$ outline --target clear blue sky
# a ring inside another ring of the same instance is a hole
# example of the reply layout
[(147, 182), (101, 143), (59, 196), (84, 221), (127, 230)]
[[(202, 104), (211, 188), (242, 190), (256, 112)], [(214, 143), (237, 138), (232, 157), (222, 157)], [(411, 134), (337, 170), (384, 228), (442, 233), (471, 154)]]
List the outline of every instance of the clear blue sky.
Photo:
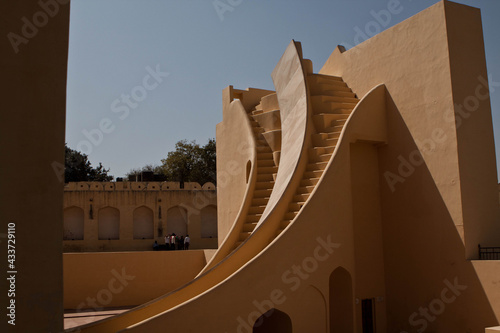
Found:
[[(371, 13), (386, 9), (390, 0), (219, 0), (219, 14), (212, 0), (72, 0), (71, 12), (66, 133), (66, 141), (70, 147), (87, 153), (93, 166), (101, 162), (116, 177), (124, 176), (131, 168), (139, 168), (147, 164), (158, 164), (175, 146), (176, 142), (183, 139), (195, 140), (202, 145), (215, 136), (215, 125), (222, 120), (221, 92), (228, 84), (240, 89), (251, 87), (274, 90), (270, 75), (286, 47), (292, 39), (302, 42), (304, 57), (313, 60), (315, 72), (320, 69), (337, 44), (353, 45), (357, 27), (364, 30), (367, 23), (375, 20)], [(500, 82), (500, 0), (460, 0), (456, 2), (481, 8), (488, 70), (494, 81)], [(401, 13), (392, 15), (385, 29), (398, 23), (437, 2), (437, 0), (400, 0)], [(500, 157), (500, 88), (491, 97), (497, 152)], [(156, 82), (152, 77), (143, 83), (150, 71), (155, 71), (157, 67), (162, 74)], [(101, 138), (96, 131), (100, 126), (105, 130)], [(85, 131), (90, 135), (94, 143), (85, 136)]]

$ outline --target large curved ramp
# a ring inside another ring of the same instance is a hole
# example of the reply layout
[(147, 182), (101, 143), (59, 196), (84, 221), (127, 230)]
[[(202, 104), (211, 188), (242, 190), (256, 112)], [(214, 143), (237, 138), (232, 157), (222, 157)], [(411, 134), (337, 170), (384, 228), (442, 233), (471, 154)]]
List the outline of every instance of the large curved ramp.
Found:
[[(258, 283), (261, 287), (253, 290), (265, 290), (279, 282), (281, 276), (270, 275), (270, 279), (257, 279), (262, 273), (262, 267), (286, 265), (291, 241), (297, 242), (297, 228), (316, 228), (314, 221), (303, 222), (312, 218), (305, 210), (312, 201), (321, 202), (323, 194), (316, 194), (321, 186), (326, 187), (322, 180), (327, 172), (331, 173), (341, 144), (347, 145), (358, 134), (346, 135), (346, 125), (354, 122), (355, 115), (362, 114), (364, 109), (373, 109), (375, 103), (383, 103), (382, 88), (378, 88), (370, 93), (358, 104), (358, 100), (341, 78), (314, 74), (309, 62), (303, 59), (300, 44), (292, 41), (272, 74), (279, 102), (282, 128), (281, 155), (274, 186), (263, 211), (253, 229), (243, 241), (239, 236), (246, 221), (243, 217), (248, 216), (251, 204), (255, 197), (258, 173), (257, 148), (255, 144), (254, 162), (244, 200), (234, 226), (215, 257), (198, 277), (186, 285), (166, 295), (118, 316), (80, 327), (80, 332), (146, 332), (164, 329), (172, 321), (180, 321), (187, 331), (196, 331), (195, 326), (185, 319), (193, 313), (199, 314), (207, 324), (207, 331), (215, 331), (225, 326), (223, 318), (213, 318), (218, 315), (209, 309), (217, 309), (237, 313), (247, 311), (238, 307), (246, 305), (226, 303), (233, 297), (255, 297), (240, 287), (250, 283)], [(232, 112), (248, 112), (240, 101), (236, 100), (231, 103)], [(366, 138), (374, 131), (383, 132), (379, 126), (372, 126), (381, 120), (375, 120), (367, 130)], [(303, 230), (298, 235), (306, 235), (309, 231)], [(249, 121), (247, 125), (250, 129), (255, 126)], [(294, 232), (282, 232), (286, 229)], [(379, 116), (375, 113), (369, 117)]]

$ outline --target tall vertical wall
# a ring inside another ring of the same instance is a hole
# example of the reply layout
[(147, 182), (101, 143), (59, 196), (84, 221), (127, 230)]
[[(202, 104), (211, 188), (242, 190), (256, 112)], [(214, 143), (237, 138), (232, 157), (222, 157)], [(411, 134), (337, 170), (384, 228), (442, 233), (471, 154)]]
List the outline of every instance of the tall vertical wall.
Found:
[(488, 79), (486, 66), (480, 10), (464, 6), (451, 2), (445, 2), (445, 9), (447, 26), (453, 100), (455, 112), (462, 204), (466, 249), (468, 258), (476, 256), (478, 243), (484, 246), (500, 246), (500, 224), (496, 194), (497, 190), (497, 173), (489, 91), (486, 83)]
[[(2, 317), (0, 332), (59, 332), (63, 329), (62, 286), (62, 215), (63, 183), (60, 179), (64, 155), (66, 85), (69, 26), (69, 1), (55, 0), (51, 8), (44, 10), (37, 1), (4, 1), (0, 3), (1, 22), (0, 29), (1, 40), (0, 67), (0, 76), (2, 101), (0, 115), (0, 164), (3, 177), (1, 189), (0, 223), (1, 275), (0, 281)], [(6, 281), (7, 261), (7, 241), (6, 236), (8, 223), (15, 223), (15, 297), (7, 297), (10, 286)], [(4, 311), (12, 299), (15, 299), (15, 326), (8, 324)]]
[[(380, 145), (378, 155), (379, 186), (372, 184), (364, 191), (379, 190), (383, 243), (375, 246), (374, 250), (383, 251), (386, 294), (383, 303), (387, 309), (388, 331), (433, 330), (439, 332), (466, 330), (481, 332), (485, 327), (497, 325), (500, 312), (498, 305), (490, 300), (488, 285), (483, 286), (473, 262), (465, 259), (477, 257), (477, 245), (500, 245), (498, 206), (495, 188), (497, 183), (489, 98), (481, 77), (487, 78), (479, 9), (445, 1), (441, 2), (347, 51), (337, 47), (319, 73), (338, 75), (361, 97), (374, 86), (383, 82), (387, 88), (387, 145)], [(452, 301), (448, 298), (445, 308), (429, 320), (419, 311), (439, 302), (443, 294), (449, 291), (448, 285), (459, 286)], [(356, 285), (362, 282), (356, 268)]]
[[(393, 139), (386, 165), (381, 169), (383, 186), (388, 190), (391, 198), (417, 177), (422, 164), (418, 160), (418, 150), (433, 179), (459, 234), (466, 246), (466, 257), (471, 258), (477, 257), (477, 243), (493, 245), (500, 243), (500, 228), (495, 191), (497, 182), (490, 102), (486, 87), (482, 86), (483, 79), (487, 78), (480, 15), (479, 9), (443, 1), (345, 52), (337, 48), (319, 73), (341, 76), (358, 95), (363, 96), (371, 87), (384, 82), (399, 114), (392, 118), (392, 125), (401, 122), (407, 127), (406, 133), (398, 133), (409, 137), (409, 141)], [(418, 201), (425, 196), (425, 191), (413, 191), (407, 199), (411, 201)], [(481, 87), (479, 93), (485, 98), (477, 99), (477, 87)], [(466, 108), (475, 108), (470, 112)]]

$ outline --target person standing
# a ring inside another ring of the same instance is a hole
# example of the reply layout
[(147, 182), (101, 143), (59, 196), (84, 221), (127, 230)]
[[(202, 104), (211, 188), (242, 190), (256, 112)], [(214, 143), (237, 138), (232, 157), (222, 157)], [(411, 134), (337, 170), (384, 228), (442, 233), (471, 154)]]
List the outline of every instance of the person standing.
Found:
[(171, 250), (175, 250), (175, 248), (176, 238), (175, 233), (173, 233), (170, 238), (170, 242)]
[(165, 236), (165, 248), (166, 250), (170, 250), (170, 234), (166, 235)]
[(186, 235), (185, 239), (184, 237), (184, 248), (185, 250), (189, 250), (190, 240), (190, 239), (189, 235)]

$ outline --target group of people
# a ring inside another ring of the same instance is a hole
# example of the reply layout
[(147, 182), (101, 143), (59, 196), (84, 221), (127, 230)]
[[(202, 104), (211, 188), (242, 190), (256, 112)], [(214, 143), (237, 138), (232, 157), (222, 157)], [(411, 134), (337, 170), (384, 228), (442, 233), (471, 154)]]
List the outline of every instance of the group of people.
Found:
[(189, 250), (190, 240), (190, 239), (189, 235), (183, 236), (178, 236), (174, 233), (166, 235), (165, 236), (165, 247), (160, 247), (156, 240), (154, 244), (153, 245), (153, 249), (156, 250), (164, 249), (167, 250)]
[(189, 235), (183, 236), (178, 236), (174, 233), (165, 236), (165, 246), (167, 250), (187, 250), (189, 249), (190, 241)]

